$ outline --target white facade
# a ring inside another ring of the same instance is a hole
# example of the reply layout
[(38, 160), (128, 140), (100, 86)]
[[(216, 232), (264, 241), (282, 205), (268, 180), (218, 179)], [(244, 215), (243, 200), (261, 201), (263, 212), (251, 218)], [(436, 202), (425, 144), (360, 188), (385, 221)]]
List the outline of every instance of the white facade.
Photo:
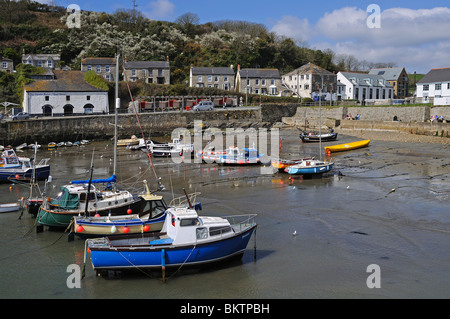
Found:
[(393, 86), (386, 80), (382, 76), (357, 73), (339, 72), (337, 75), (337, 79), (338, 83), (345, 85), (345, 92), (341, 93), (341, 96), (349, 99), (363, 101), (394, 99)]
[(35, 92), (33, 91), (29, 92), (25, 90), (23, 106), (23, 110), (33, 116), (62, 116), (92, 114), (109, 114), (109, 107), (108, 92)]
[(423, 99), (421, 100), (425, 103), (429, 101), (429, 98), (437, 98), (450, 97), (450, 79), (447, 81), (443, 81), (431, 83), (418, 83), (417, 86), (416, 96)]

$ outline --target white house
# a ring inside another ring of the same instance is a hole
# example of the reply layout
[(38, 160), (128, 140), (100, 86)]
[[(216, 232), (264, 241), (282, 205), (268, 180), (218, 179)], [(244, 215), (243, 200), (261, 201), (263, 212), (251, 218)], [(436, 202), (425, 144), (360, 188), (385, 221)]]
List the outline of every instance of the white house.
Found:
[(108, 91), (96, 88), (84, 81), (84, 74), (80, 71), (54, 71), (55, 76), (55, 80), (47, 80), (35, 81), (25, 86), (24, 91), (23, 111), (28, 113), (32, 116), (65, 116), (91, 114), (105, 114), (109, 113), (109, 108)]
[(394, 98), (393, 87), (385, 78), (380, 75), (374, 75), (362, 73), (338, 72), (337, 77), (338, 85), (341, 84), (345, 85), (345, 92), (342, 96), (342, 99), (350, 99), (364, 101), (385, 100)]
[(430, 70), (417, 84), (416, 97), (426, 103), (434, 101), (434, 105), (450, 105), (450, 67), (445, 68), (438, 68)]
[(57, 68), (57, 65), (60, 61), (60, 54), (25, 54), (25, 52), (23, 52), (22, 57), (22, 63), (25, 64), (29, 64), (34, 66), (39, 67), (50, 69), (54, 69)]

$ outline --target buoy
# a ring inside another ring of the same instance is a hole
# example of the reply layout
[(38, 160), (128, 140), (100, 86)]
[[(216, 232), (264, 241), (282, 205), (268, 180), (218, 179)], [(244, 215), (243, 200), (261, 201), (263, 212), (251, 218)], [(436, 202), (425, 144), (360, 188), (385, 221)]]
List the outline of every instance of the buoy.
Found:
[(127, 215), (128, 213), (129, 215), (132, 213), (132, 209), (129, 208), (127, 211)]
[(77, 227), (77, 232), (79, 233), (83, 232), (84, 229), (81, 225)]
[(150, 226), (149, 225), (145, 225), (143, 228), (144, 233), (145, 232), (148, 232), (150, 230)]
[(98, 213), (93, 216), (95, 217), (100, 217), (100, 213), (99, 215)]
[(125, 234), (129, 232), (129, 227), (125, 226), (123, 228), (123, 233), (125, 233)]
[(115, 233), (117, 229), (116, 228), (114, 225), (111, 227), (111, 233)]

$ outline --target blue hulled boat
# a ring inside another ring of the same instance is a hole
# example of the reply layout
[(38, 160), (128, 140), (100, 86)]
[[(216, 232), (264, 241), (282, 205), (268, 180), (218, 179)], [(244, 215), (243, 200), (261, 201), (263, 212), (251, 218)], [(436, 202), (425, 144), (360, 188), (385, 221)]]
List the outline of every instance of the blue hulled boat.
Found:
[(311, 175), (317, 175), (325, 173), (330, 171), (334, 167), (334, 162), (330, 162), (317, 160), (313, 159), (308, 160), (304, 160), (299, 163), (295, 165), (290, 166), (285, 169), (285, 173), (286, 172), (290, 174)]
[(50, 173), (50, 165), (48, 164), (49, 158), (42, 159), (37, 165), (34, 160), (27, 157), (17, 156), (13, 149), (7, 149), (2, 152), (0, 159), (0, 182), (5, 182), (17, 180), (27, 181), (31, 181), (34, 177), (35, 180), (44, 180), (48, 178)]
[(188, 266), (199, 266), (232, 258), (241, 258), (245, 251), (251, 236), (257, 225), (254, 221), (255, 215), (247, 215), (227, 217), (211, 217), (199, 216), (195, 209), (183, 207), (169, 208), (166, 212), (166, 219), (160, 233), (143, 234), (118, 237), (107, 237), (87, 240), (87, 245), (93, 267), (98, 272), (110, 270), (154, 269), (163, 269), (163, 275), (165, 268)]

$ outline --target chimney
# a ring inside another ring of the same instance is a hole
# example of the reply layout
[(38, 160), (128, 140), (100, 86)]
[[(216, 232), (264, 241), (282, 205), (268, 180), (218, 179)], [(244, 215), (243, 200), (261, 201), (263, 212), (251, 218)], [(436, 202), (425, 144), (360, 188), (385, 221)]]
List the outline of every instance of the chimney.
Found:
[(167, 61), (168, 63), (169, 61), (169, 57), (168, 55), (166, 59)]

